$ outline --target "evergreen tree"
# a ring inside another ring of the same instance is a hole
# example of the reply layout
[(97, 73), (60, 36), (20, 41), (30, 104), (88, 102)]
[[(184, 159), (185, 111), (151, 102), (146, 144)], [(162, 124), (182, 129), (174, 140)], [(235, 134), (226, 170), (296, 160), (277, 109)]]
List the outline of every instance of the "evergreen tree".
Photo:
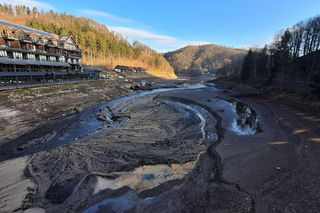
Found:
[(26, 8), (26, 13), (27, 15), (31, 15), (31, 11), (29, 7)]
[(256, 77), (264, 78), (268, 76), (268, 57), (269, 59), (268, 53), (268, 49), (266, 45), (262, 50), (257, 53), (256, 60), (257, 60), (256, 65), (257, 76)]
[(254, 67), (254, 55), (252, 50), (251, 49), (247, 52), (249, 53), (245, 56), (244, 61), (242, 66), (241, 75), (240, 77), (242, 81), (247, 81), (250, 77), (252, 71)]
[(12, 5), (10, 3), (8, 10), (8, 14), (10, 15), (14, 15), (14, 10)]
[(32, 10), (32, 15), (37, 15), (38, 13), (38, 9), (35, 7), (33, 7)]

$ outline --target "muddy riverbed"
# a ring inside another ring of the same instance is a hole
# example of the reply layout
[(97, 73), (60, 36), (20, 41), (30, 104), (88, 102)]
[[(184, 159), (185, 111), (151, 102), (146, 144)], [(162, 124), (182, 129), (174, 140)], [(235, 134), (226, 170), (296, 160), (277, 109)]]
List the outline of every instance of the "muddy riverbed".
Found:
[[(318, 173), (315, 169), (319, 164), (318, 149), (319, 129), (316, 128), (319, 123), (317, 111), (312, 116), (304, 115), (316, 120), (301, 120), (299, 124), (305, 123), (305, 128), (296, 127), (288, 113), (281, 111), (281, 107), (272, 107), (275, 101), (267, 97), (237, 98), (243, 91), (209, 83), (203, 83), (141, 92), (101, 103), (87, 108), (78, 113), (43, 125), (1, 146), (0, 165), (1, 190), (0, 207), (3, 212), (19, 211), (37, 212), (287, 212), (298, 211), (302, 204), (308, 206), (311, 212), (317, 208), (319, 202), (304, 203), (309, 197), (317, 201), (316, 195), (320, 190), (317, 186), (319, 180), (312, 178)], [(304, 193), (301, 197), (281, 193), (287, 190)], [(293, 183), (298, 183), (300, 188), (292, 188)], [(279, 118), (286, 116), (289, 117), (284, 121)], [(294, 107), (283, 104), (289, 109)], [(307, 131), (309, 138), (304, 138)], [(6, 181), (10, 176), (14, 179)], [(309, 147), (315, 148), (309, 152)], [(297, 116), (293, 119), (299, 120)]]

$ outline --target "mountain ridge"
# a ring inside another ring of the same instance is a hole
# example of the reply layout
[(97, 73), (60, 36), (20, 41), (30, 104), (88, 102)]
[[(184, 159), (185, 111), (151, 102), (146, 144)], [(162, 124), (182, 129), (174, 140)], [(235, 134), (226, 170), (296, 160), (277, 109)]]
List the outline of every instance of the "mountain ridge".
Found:
[(223, 45), (211, 44), (206, 44), (204, 45), (189, 45), (174, 51), (169, 52), (164, 54), (164, 56), (174, 69), (176, 73), (185, 73), (193, 71), (198, 72), (214, 72), (219, 70), (230, 64), (234, 64), (236, 62), (240, 62), (246, 53), (247, 51), (243, 49), (221, 46)]

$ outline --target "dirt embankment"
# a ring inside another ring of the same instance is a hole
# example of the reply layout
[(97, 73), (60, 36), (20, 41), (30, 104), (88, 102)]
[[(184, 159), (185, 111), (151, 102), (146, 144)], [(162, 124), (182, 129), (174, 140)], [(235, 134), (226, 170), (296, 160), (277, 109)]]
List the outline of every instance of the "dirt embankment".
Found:
[[(11, 140), (12, 147), (5, 145), (0, 148), (5, 154), (0, 156), (2, 170), (0, 178), (6, 178), (9, 171), (15, 178), (13, 195), (7, 190), (12, 183), (8, 181), (2, 181), (0, 207), (7, 210), (41, 209), (50, 212), (167, 212), (273, 212), (316, 212), (319, 207), (319, 170), (320, 112), (313, 108), (294, 104), (288, 101), (255, 93), (248, 89), (222, 84), (215, 85), (208, 83), (199, 87), (166, 89), (138, 94), (87, 108), (78, 113), (59, 120), (55, 120), (16, 140)], [(6, 201), (5, 196), (14, 196), (16, 192), (27, 196), (17, 196), (13, 202)], [(15, 161), (20, 167), (10, 168)], [(21, 182), (28, 183), (28, 188), (22, 187)], [(14, 117), (12, 113), (6, 113)]]
[[(74, 116), (58, 121), (51, 126), (45, 126), (22, 138), (27, 140), (12, 140), (13, 147), (7, 146), (2, 148), (7, 154), (8, 158), (3, 156), (2, 159), (20, 158), (26, 155), (32, 155), (27, 161), (26, 177), (36, 183), (29, 194), (28, 199), (23, 199), (20, 209), (36, 208), (40, 207), (51, 212), (61, 212), (67, 209), (71, 212), (105, 210), (112, 208), (119, 212), (126, 208), (130, 211), (147, 212), (162, 212), (169, 208), (173, 211), (216, 209), (224, 209), (231, 205), (233, 210), (250, 211), (252, 204), (250, 196), (222, 178), (222, 165), (221, 160), (215, 149), (222, 136), (221, 119), (213, 109), (214, 104), (207, 96), (216, 94), (214, 88), (206, 88), (201, 85), (187, 89), (162, 89), (160, 94), (155, 91), (151, 91), (145, 95), (139, 94), (89, 108)], [(219, 191), (219, 197), (214, 196)], [(91, 128), (95, 130), (88, 133)], [(214, 205), (221, 202), (218, 206)]]
[(231, 81), (220, 79), (219, 81), (215, 80), (209, 82), (217, 83), (219, 85), (223, 85), (223, 87), (230, 89), (241, 91), (237, 96), (239, 97), (241, 96), (245, 97), (252, 96), (261, 96), (284, 101), (288, 103), (306, 106), (307, 105), (311, 107), (320, 109), (320, 102), (319, 95), (314, 91), (310, 92), (305, 95), (301, 92), (300, 93), (296, 92), (286, 89), (282, 89), (272, 86), (266, 86), (246, 84), (240, 83), (235, 81)]
[[(66, 208), (76, 210), (82, 208), (88, 201), (92, 201), (89, 195), (94, 195), (102, 191), (108, 190), (108, 185), (116, 189), (122, 183), (129, 183), (133, 188), (142, 189), (152, 188), (165, 182), (182, 178), (193, 168), (193, 163), (197, 158), (198, 154), (206, 150), (206, 144), (209, 137), (214, 140), (214, 128), (209, 135), (205, 134), (214, 121), (206, 123), (205, 113), (186, 105), (177, 103), (167, 100), (158, 99), (156, 94), (151, 93), (145, 97), (139, 94), (133, 99), (125, 98), (121, 102), (116, 101), (87, 108), (79, 113), (53, 122), (10, 142), (10, 144), (2, 146), (2, 160), (25, 160), (25, 168), (14, 170), (14, 176), (25, 170), (25, 176), (19, 178), (24, 181), (31, 181), (37, 184), (22, 192), (29, 194), (28, 199), (18, 200), (11, 206), (4, 200), (0, 200), (0, 204), (4, 205), (8, 209), (26, 209), (32, 207), (40, 207), (54, 211), (62, 211)], [(124, 172), (134, 170), (141, 175), (143, 182), (131, 180), (137, 175), (124, 174)], [(4, 196), (8, 195), (6, 191), (2, 191)], [(117, 184), (109, 183), (118, 180)], [(150, 169), (142, 166), (150, 165)], [(0, 173), (0, 178), (6, 175)], [(29, 156), (26, 160), (23, 156)]]
[(83, 110), (83, 109), (113, 98), (125, 95), (131, 92), (130, 85), (124, 82), (118, 82), (114, 80), (106, 80), (104, 81), (100, 81), (75, 84), (70, 84), (33, 88), (13, 90), (4, 91), (0, 92), (0, 145), (20, 136), (25, 133), (30, 131), (51, 121), (63, 118)]

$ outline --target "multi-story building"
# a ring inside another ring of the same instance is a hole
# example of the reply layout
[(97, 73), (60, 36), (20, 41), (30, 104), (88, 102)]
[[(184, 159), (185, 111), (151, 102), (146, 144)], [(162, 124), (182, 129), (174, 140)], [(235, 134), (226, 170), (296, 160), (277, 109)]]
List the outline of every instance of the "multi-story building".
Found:
[(85, 72), (83, 71), (82, 62), (82, 52), (74, 39), (70, 36), (64, 36), (56, 35), (30, 28), (12, 24), (7, 22), (0, 21), (0, 79), (3, 81), (8, 80), (12, 81), (41, 80), (57, 79), (84, 78), (92, 76), (96, 76), (98, 75), (95, 71)]

